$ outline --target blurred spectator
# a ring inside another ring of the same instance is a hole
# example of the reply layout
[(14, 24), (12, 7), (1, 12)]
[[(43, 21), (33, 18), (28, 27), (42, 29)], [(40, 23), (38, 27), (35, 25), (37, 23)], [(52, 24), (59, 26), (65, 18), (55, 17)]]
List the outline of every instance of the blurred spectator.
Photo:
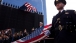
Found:
[(13, 41), (14, 41), (18, 40), (17, 33), (13, 34)]
[(3, 35), (3, 43), (9, 43), (9, 37), (5, 35)]
[(43, 28), (43, 23), (41, 21), (39, 24), (40, 29), (42, 26)]
[(0, 33), (1, 35), (1, 30)]
[(5, 35), (4, 30), (2, 30), (1, 33), (2, 34), (4, 35), (4, 33)]
[(32, 29), (32, 32), (35, 31), (34, 26)]
[(24, 32), (20, 31), (21, 32), (14, 32), (14, 30), (12, 35), (12, 30), (11, 29), (7, 29), (5, 30), (1, 30), (0, 33), (0, 43), (10, 43), (19, 39), (24, 37), (28, 35), (28, 33), (26, 29), (25, 28)]
[(2, 43), (2, 37), (0, 35), (0, 43)]
[(28, 33), (26, 29), (25, 28), (23, 35), (24, 37), (28, 35)]
[(24, 37), (23, 36), (23, 34), (21, 30), (19, 33), (20, 34), (20, 38)]

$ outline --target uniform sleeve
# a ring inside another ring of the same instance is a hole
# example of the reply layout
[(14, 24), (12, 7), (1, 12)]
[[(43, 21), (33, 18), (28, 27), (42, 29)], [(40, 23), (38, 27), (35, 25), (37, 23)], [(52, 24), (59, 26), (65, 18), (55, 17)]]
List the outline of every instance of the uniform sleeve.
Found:
[(53, 37), (55, 36), (55, 33), (54, 29), (55, 31), (54, 23), (55, 21), (54, 20), (55, 18), (53, 16), (52, 22), (52, 26), (50, 30), (50, 33), (52, 33), (48, 36)]
[(73, 11), (72, 17), (74, 25), (76, 25), (76, 11)]
[(54, 18), (53, 16), (52, 22), (52, 26), (50, 30), (51, 32), (54, 31)]

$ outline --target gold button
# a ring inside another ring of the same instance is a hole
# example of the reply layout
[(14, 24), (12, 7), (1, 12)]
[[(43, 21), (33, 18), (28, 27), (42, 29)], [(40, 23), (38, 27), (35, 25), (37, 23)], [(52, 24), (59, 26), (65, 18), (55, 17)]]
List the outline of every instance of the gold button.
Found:
[(75, 25), (74, 26), (75, 28)]
[(60, 20), (59, 23), (61, 23)]
[(59, 18), (57, 18), (57, 21), (61, 19)]
[(72, 32), (71, 30), (70, 32)]

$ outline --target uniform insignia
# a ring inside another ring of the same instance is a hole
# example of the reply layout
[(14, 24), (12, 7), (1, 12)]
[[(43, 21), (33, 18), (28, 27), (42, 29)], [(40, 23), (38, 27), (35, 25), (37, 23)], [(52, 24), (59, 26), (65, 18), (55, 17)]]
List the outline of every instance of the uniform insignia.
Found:
[(70, 32), (72, 32), (71, 30)]
[(65, 12), (65, 14), (70, 14), (67, 12)]
[(59, 25), (59, 30), (61, 31), (63, 29), (61, 25)]
[(75, 25), (74, 26), (75, 28)]
[(55, 0), (57, 1), (59, 0)]
[(59, 23), (61, 23), (60, 20)]
[(61, 19), (59, 18), (57, 18), (57, 21)]

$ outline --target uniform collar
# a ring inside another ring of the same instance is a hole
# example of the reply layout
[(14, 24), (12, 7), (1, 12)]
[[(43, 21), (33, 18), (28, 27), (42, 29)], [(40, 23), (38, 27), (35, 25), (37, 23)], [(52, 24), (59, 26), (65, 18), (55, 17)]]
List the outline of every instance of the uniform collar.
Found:
[(64, 10), (63, 8), (60, 12), (62, 13)]

